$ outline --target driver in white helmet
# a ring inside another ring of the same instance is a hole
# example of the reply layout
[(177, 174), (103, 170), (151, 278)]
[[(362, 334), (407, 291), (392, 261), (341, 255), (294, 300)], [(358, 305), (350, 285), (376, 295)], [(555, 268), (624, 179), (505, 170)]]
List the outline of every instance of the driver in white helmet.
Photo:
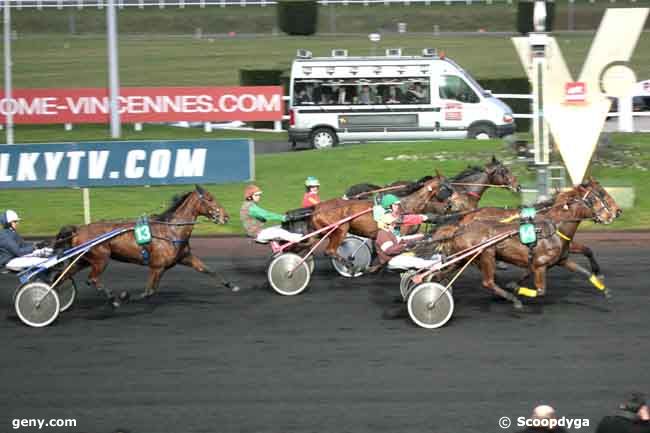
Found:
[(12, 210), (8, 210), (0, 215), (0, 221), (4, 227), (0, 232), (0, 266), (4, 266), (13, 271), (19, 271), (44, 262), (53, 252), (51, 248), (44, 248), (44, 244), (40, 242), (34, 244), (25, 242), (17, 232), (17, 226), (20, 220), (21, 220), (16, 212)]

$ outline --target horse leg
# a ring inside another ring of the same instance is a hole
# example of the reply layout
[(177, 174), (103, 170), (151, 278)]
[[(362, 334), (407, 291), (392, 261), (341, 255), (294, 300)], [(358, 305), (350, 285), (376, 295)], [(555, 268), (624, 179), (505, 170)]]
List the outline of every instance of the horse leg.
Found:
[[(338, 254), (338, 249), (348, 233), (349, 225), (347, 224), (343, 224), (331, 233), (328, 240), (328, 244), (325, 250), (325, 255), (332, 257), (344, 264), (353, 275), (358, 271), (354, 266), (354, 262), (353, 257), (343, 257)], [(373, 272), (370, 268), (368, 272)]]
[(147, 298), (153, 295), (158, 291), (158, 287), (160, 280), (162, 276), (165, 271), (165, 269), (161, 267), (151, 268), (150, 266), (149, 270), (149, 274), (147, 284), (144, 291), (139, 298)]
[(204, 273), (210, 276), (221, 283), (224, 286), (230, 289), (234, 292), (241, 290), (237, 285), (230, 281), (225, 280), (221, 275), (211, 270), (203, 263), (201, 259), (200, 259), (190, 253), (184, 257), (178, 262), (181, 264), (192, 268), (199, 272)]
[(538, 297), (545, 296), (546, 292), (546, 266), (540, 266), (532, 269), (534, 276), (534, 282)]
[(108, 255), (94, 257), (95, 261), (89, 258), (88, 262), (90, 263), (91, 269), (87, 280), (87, 284), (93, 287), (98, 291), (103, 292), (109, 302), (113, 308), (118, 308), (121, 304), (118, 298), (116, 298), (110, 288), (102, 286), (99, 277), (103, 272), (107, 266), (108, 262)]
[(605, 296), (609, 296), (607, 289), (601, 280), (600, 277), (595, 274), (589, 272), (588, 270), (571, 260), (568, 259), (558, 264), (571, 271), (584, 275), (592, 285), (593, 285), (599, 290), (604, 291)]
[(479, 259), (478, 266), (482, 274), (482, 286), (491, 291), (496, 295), (502, 298), (512, 302), (515, 309), (520, 309), (524, 306), (519, 299), (513, 294), (506, 291), (496, 284), (495, 277), (496, 261), (494, 248), (490, 248), (480, 254)]
[(572, 254), (581, 254), (585, 256), (589, 260), (592, 273), (600, 280), (604, 279), (604, 277), (601, 273), (600, 267), (594, 256), (593, 252), (590, 248), (583, 244), (576, 242), (572, 241), (569, 247), (569, 252)]
[(329, 235), (328, 244), (325, 250), (325, 255), (335, 258), (344, 262), (348, 259), (342, 257), (337, 253), (338, 248), (344, 239), (348, 232), (349, 224), (346, 223), (341, 225)]

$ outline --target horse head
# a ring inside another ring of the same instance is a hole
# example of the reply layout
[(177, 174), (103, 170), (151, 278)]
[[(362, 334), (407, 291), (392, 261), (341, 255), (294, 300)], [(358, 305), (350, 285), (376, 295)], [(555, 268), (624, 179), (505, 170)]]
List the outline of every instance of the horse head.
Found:
[(457, 210), (456, 207), (461, 197), (454, 189), (448, 179), (441, 174), (437, 169), (436, 172), (436, 176), (425, 182), (422, 189), (426, 192), (426, 201), (432, 203), (436, 209), (440, 210), (444, 213)]
[(616, 218), (622, 214), (622, 211), (611, 195), (604, 189), (600, 183), (591, 177), (581, 183), (577, 188), (581, 195), (581, 199), (591, 210), (593, 214), (592, 218), (596, 223), (609, 224), (613, 222)]
[(229, 220), (229, 215), (223, 206), (214, 198), (212, 194), (199, 185), (195, 185), (195, 189), (194, 193), (197, 197), (197, 214), (208, 218), (216, 224), (226, 224)]
[(490, 184), (508, 186), (512, 192), (521, 192), (521, 187), (516, 177), (508, 167), (506, 166), (493, 155), (491, 160), (485, 167), (485, 168)]

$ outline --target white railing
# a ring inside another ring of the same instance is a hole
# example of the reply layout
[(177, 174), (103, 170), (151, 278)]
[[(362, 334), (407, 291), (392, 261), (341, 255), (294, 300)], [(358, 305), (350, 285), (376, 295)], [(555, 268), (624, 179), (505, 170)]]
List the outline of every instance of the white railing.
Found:
[[(277, 0), (114, 0), (119, 8), (128, 7), (159, 7), (157, 8), (196, 6), (204, 7), (209, 6), (217, 6), (221, 7), (232, 6), (260, 6), (277, 5)], [(514, 0), (316, 0), (321, 5), (379, 5), (402, 4), (407, 6), (411, 4), (422, 4), (427, 5), (444, 3), (448, 5), (453, 3), (462, 4), (483, 3), (487, 4), (500, 3), (512, 4)], [(81, 9), (85, 7), (102, 8), (106, 7), (108, 0), (1, 0), (0, 3), (10, 1), (12, 6), (18, 9), (27, 8), (41, 9), (46, 8), (76, 8)], [(637, 0), (619, 0), (620, 3), (636, 3)], [(616, 3), (618, 0), (609, 0), (608, 3)], [(589, 0), (589, 3), (593, 3), (597, 0)], [(569, 0), (571, 4), (576, 0)]]
[[(249, 6), (264, 7), (278, 4), (276, 0), (114, 0), (117, 7), (121, 8), (130, 7), (144, 8), (149, 7), (163, 8), (168, 7), (177, 7), (182, 8), (192, 6), (206, 7), (211, 6), (225, 7), (230, 6), (237, 6), (244, 7)], [(512, 4), (514, 0), (317, 0), (319, 4), (324, 6), (329, 5), (381, 5), (402, 4), (407, 6), (411, 4), (421, 4), (425, 5), (438, 4), (450, 4), (454, 3), (471, 5), (472, 3), (485, 4), (501, 3)], [(0, 0), (0, 2), (10, 1), (13, 8), (20, 9), (40, 9), (55, 8), (59, 9), (68, 8), (95, 8), (102, 9), (107, 6), (108, 0)]]

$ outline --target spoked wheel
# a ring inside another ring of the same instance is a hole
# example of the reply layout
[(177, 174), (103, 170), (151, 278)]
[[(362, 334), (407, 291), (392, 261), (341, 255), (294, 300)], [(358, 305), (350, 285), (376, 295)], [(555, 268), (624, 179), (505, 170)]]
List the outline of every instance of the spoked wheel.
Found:
[(418, 326), (429, 329), (439, 328), (447, 323), (453, 314), (454, 306), (453, 296), (449, 291), (445, 291), (445, 286), (434, 282), (428, 282), (419, 285), (412, 289), (407, 302), (408, 311), (411, 318)]
[(73, 304), (76, 298), (77, 290), (75, 281), (71, 278), (66, 279), (56, 286), (56, 290), (59, 297), (60, 305), (60, 311), (63, 312), (69, 309)]
[(21, 321), (27, 325), (33, 327), (45, 327), (52, 323), (58, 316), (60, 309), (60, 303), (58, 295), (55, 290), (50, 290), (50, 286), (42, 282), (31, 282), (24, 285), (18, 290), (14, 304), (16, 312)]
[(307, 288), (311, 275), (307, 261), (300, 263), (303, 259), (299, 255), (292, 253), (284, 253), (274, 258), (271, 262), (268, 268), (267, 275), (271, 287), (278, 293), (282, 295), (289, 296), (297, 295), (301, 293)]
[(414, 286), (414, 284), (411, 280), (412, 277), (417, 274), (418, 270), (416, 269), (412, 269), (406, 271), (401, 274), (400, 287), (400, 292), (404, 301), (407, 301), (409, 293)]
[(354, 236), (347, 236), (337, 249), (337, 254), (341, 257), (350, 259), (350, 264), (344, 262), (332, 257), (331, 262), (336, 271), (342, 276), (352, 278), (362, 276), (370, 265), (372, 260), (372, 253), (366, 242), (361, 238)]

